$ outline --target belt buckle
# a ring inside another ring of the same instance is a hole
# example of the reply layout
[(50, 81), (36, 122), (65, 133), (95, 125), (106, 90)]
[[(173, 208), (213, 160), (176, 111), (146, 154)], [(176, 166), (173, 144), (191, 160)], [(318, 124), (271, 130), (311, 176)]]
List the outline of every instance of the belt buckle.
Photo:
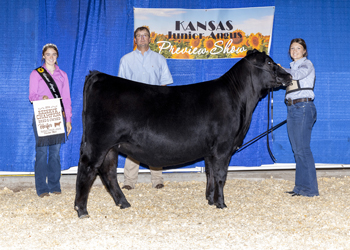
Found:
[(288, 98), (289, 99), (285, 99), (285, 102), (287, 106), (291, 106), (292, 104), (292, 99)]

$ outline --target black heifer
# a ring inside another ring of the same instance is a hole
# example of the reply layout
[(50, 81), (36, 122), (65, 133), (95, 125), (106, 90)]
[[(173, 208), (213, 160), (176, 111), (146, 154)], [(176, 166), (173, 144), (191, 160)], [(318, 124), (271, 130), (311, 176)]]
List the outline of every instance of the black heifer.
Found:
[(223, 189), (225, 183), (229, 161), (232, 155), (242, 143), (250, 125), (252, 114), (260, 98), (271, 88), (290, 84), (291, 76), (273, 62), (271, 58), (264, 53), (250, 50), (246, 57), (235, 64), (229, 71), (219, 78), (214, 80), (190, 85), (165, 87), (148, 85), (94, 71), (89, 74), (86, 78), (84, 90), (83, 125), (83, 135), (81, 145), (76, 186), (75, 208), (80, 218), (88, 216), (87, 207), (88, 194), (95, 178), (98, 173), (116, 204), (122, 208), (131, 207), (118, 185), (116, 172), (118, 151), (148, 165), (155, 167), (171, 166), (195, 160), (204, 157), (207, 180), (206, 197), (210, 206), (214, 204), (219, 208), (225, 208)]

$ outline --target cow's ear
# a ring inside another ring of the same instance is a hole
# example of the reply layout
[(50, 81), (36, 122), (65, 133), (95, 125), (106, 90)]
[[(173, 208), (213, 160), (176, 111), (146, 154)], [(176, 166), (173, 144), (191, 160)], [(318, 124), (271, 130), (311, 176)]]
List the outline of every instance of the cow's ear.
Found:
[(259, 52), (259, 51), (255, 49), (253, 50), (248, 50), (246, 55), (249, 56), (247, 55), (253, 54)]
[(246, 56), (250, 55), (250, 54), (254, 53), (254, 50), (248, 50), (246, 54)]

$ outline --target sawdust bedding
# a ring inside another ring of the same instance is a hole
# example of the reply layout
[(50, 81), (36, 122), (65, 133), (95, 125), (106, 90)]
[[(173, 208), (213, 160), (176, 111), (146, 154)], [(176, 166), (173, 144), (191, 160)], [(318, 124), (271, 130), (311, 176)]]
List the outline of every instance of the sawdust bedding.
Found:
[(0, 190), (0, 249), (159, 249), (331, 249), (350, 249), (350, 177), (343, 178), (318, 178), (320, 196), (311, 198), (303, 197), (292, 197), (284, 192), (293, 189), (293, 182), (284, 180), (266, 179), (261, 181), (239, 180), (228, 180), (224, 188), (226, 208), (222, 210), (208, 205), (205, 199), (205, 182), (165, 182), (165, 189), (157, 190), (145, 183), (138, 184), (134, 190), (124, 192), (131, 205), (129, 209), (119, 209), (103, 186), (93, 186), (88, 201), (89, 219), (79, 219), (74, 208), (75, 189), (63, 190), (62, 195), (53, 195), (43, 198), (37, 196), (34, 189), (27, 189), (16, 193), (6, 188)]

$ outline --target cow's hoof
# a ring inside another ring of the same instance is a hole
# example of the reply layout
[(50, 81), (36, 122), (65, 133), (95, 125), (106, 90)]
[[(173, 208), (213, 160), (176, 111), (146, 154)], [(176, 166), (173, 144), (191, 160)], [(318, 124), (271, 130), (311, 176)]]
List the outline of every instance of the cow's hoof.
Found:
[(83, 214), (85, 215), (80, 215), (79, 218), (82, 219), (86, 218), (90, 218), (91, 217), (87, 214)]
[(210, 200), (208, 200), (208, 204), (210, 205), (214, 205), (214, 202)]
[(121, 203), (123, 204), (119, 204), (117, 205), (121, 208), (119, 209), (123, 209), (131, 207), (130, 202), (129, 204), (126, 200), (126, 202)]
[(217, 208), (222, 209), (226, 208), (227, 207), (225, 203), (221, 204), (215, 204)]
[(89, 216), (86, 210), (84, 211), (80, 210), (78, 206), (74, 206), (74, 208), (77, 212), (78, 213), (78, 217), (82, 219), (85, 218), (89, 218)]

